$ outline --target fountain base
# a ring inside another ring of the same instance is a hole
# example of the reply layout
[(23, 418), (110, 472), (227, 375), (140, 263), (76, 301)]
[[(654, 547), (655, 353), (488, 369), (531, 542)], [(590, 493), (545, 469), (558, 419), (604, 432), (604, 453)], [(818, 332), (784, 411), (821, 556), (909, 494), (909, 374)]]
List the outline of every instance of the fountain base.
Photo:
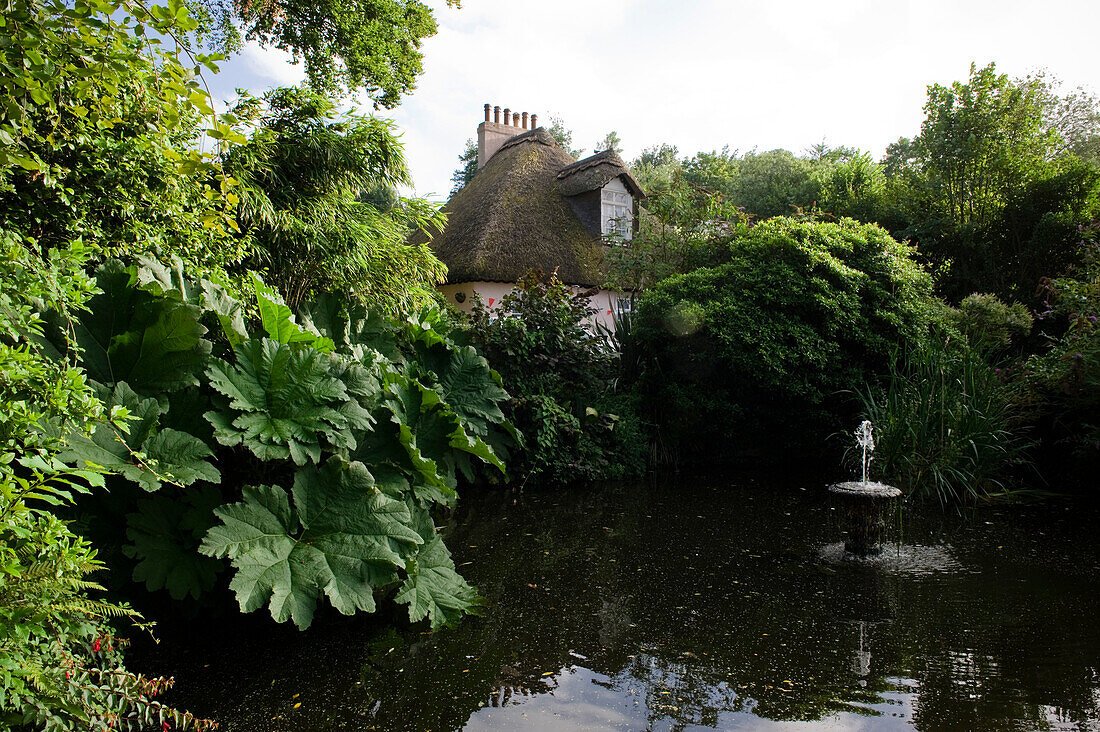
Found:
[(901, 496), (901, 490), (895, 487), (875, 482), (849, 481), (829, 486), (830, 492), (840, 496), (844, 502), (847, 535), (845, 543), (845, 551), (859, 557), (868, 557), (876, 555), (882, 551), (881, 540), (885, 529), (884, 510), (886, 503)]

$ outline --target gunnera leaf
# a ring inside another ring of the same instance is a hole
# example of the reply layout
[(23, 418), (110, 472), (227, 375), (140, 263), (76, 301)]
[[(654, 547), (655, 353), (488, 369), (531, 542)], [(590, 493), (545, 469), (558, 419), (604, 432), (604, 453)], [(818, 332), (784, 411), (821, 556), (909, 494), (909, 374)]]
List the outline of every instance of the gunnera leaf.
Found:
[(478, 436), (485, 437), (489, 432), (490, 425), (500, 425), (506, 421), (500, 405), (510, 398), (502, 385), (499, 375), (489, 367), (488, 362), (471, 346), (447, 348), (443, 346), (435, 346), (422, 359), (421, 368), (430, 370), (438, 379), (433, 385), (443, 399), (460, 418), (464, 427)]
[(408, 605), (410, 621), (415, 623), (427, 617), (433, 630), (445, 625), (454, 623), (467, 614), (479, 615), (485, 602), (473, 586), (469, 585), (457, 572), (451, 555), (440, 536), (436, 532), (426, 509), (412, 507), (415, 522), (424, 542), (413, 557), (406, 560), (406, 578), (395, 597), (396, 602)]
[(375, 610), (373, 590), (399, 580), (398, 572), (423, 540), (414, 528), (408, 505), (379, 491), (365, 466), (332, 458), (323, 465), (298, 470), (292, 491), (293, 506), (286, 491), (276, 486), (245, 487), (243, 500), (214, 510), (221, 522), (208, 530), (200, 550), (209, 556), (229, 557), (236, 572), (230, 585), (245, 613), (266, 605), (277, 622), (291, 620), (302, 630), (311, 624), (317, 601), (323, 594), (342, 614)]
[(404, 359), (398, 346), (397, 337), (401, 329), (380, 313), (368, 310), (360, 303), (337, 298), (329, 294), (324, 294), (313, 301), (305, 304), (300, 308), (299, 317), (303, 327), (317, 331), (333, 341), (337, 352), (348, 354), (354, 353), (358, 347), (376, 351), (391, 361), (399, 362)]
[(80, 465), (98, 466), (129, 479), (150, 492), (160, 489), (164, 481), (185, 486), (202, 479), (214, 483), (220, 481), (220, 472), (206, 460), (214, 455), (209, 447), (197, 437), (177, 430), (157, 427), (166, 407), (153, 397), (142, 398), (123, 382), (110, 387), (100, 384), (96, 386), (97, 394), (107, 409), (120, 405), (130, 411), (131, 418), (124, 431), (110, 424), (99, 424), (90, 438), (77, 432), (69, 436), (66, 449), (59, 457), (66, 462)]
[(130, 268), (132, 280), (142, 289), (154, 295), (198, 306), (205, 312), (213, 314), (233, 348), (248, 339), (242, 305), (221, 286), (206, 279), (188, 277), (183, 271), (183, 262), (177, 257), (173, 257), (171, 264), (166, 265), (149, 256), (139, 256), (135, 266)]
[(213, 587), (222, 566), (216, 559), (200, 554), (198, 550), (201, 540), (207, 531), (216, 521), (213, 511), (223, 500), (221, 492), (209, 485), (199, 489), (190, 489), (179, 498), (159, 494), (138, 502), (136, 512), (127, 514), (127, 538), (133, 543), (123, 546), (123, 554), (138, 561), (133, 570), (133, 581), (144, 583), (150, 592), (166, 588), (173, 599), (181, 600), (190, 594), (196, 600)]
[(272, 288), (266, 285), (256, 273), (252, 272), (252, 279), (263, 328), (271, 339), (284, 344), (298, 343), (309, 344), (318, 351), (329, 352), (334, 351), (334, 345), (331, 339), (324, 337), (301, 326), (296, 322), (293, 313), (279, 294)]
[(144, 395), (155, 395), (198, 384), (198, 375), (205, 367), (211, 351), (211, 343), (203, 338), (207, 330), (199, 323), (202, 311), (198, 306), (165, 297), (157, 297), (131, 283), (131, 273), (117, 260), (109, 260), (96, 271), (96, 279), (101, 292), (89, 301), (88, 311), (82, 314), (75, 328), (77, 340), (83, 351), (83, 364), (91, 378), (102, 383), (111, 384), (124, 381), (135, 391)]
[(264, 460), (289, 458), (299, 465), (320, 461), (322, 446), (344, 451), (355, 448), (354, 429), (367, 429), (372, 421), (369, 412), (357, 402), (368, 395), (374, 383), (352, 364), (308, 347), (294, 347), (265, 338), (244, 343), (237, 351), (235, 366), (215, 358), (207, 372), (212, 387), (226, 397), (220, 408), (206, 413), (206, 417), (214, 427), (216, 440), (225, 445), (241, 444)]

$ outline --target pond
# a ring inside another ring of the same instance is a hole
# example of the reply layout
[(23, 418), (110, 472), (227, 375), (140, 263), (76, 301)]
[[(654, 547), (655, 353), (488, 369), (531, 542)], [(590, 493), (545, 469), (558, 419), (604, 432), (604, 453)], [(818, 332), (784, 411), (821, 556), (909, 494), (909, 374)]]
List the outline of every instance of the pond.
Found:
[(391, 630), (376, 619), (321, 615), (306, 634), (250, 616), (249, 623), (169, 633), (142, 670), (176, 675), (178, 687), (168, 701), (219, 720), (225, 730), (760, 729), (1095, 729), (1100, 727), (1100, 580), (1096, 509), (1056, 500), (1041, 506), (988, 507), (961, 515), (910, 506), (890, 519), (889, 536), (904, 539), (870, 564), (842, 561), (839, 511), (821, 482), (670, 476), (644, 483), (579, 489), (468, 493), (447, 535), (461, 571), (489, 600), (484, 616), (436, 633)]

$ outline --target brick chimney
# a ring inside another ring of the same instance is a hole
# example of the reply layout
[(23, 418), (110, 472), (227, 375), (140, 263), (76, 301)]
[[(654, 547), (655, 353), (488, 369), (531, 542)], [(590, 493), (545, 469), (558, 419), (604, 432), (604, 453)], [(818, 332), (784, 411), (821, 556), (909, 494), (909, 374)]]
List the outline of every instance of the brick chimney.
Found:
[[(478, 169), (480, 170), (509, 138), (527, 131), (528, 117), (528, 112), (522, 112), (522, 128), (520, 125), (521, 113), (512, 113), (509, 108), (504, 109), (503, 124), (500, 119), (501, 107), (484, 104), (484, 120), (478, 127)], [(531, 129), (534, 129), (534, 125), (537, 115), (530, 115)], [(490, 110), (492, 110), (492, 120), (490, 120)]]

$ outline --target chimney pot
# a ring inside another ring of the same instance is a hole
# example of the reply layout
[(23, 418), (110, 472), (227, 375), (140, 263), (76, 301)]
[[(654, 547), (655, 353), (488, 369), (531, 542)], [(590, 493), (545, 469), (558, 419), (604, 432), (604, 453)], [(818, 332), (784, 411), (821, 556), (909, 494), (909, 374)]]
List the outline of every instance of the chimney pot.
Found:
[(537, 114), (532, 114), (530, 119), (530, 123), (531, 129), (536, 129), (537, 127)]
[(501, 110), (500, 106), (494, 106), (494, 123), (499, 124), (500, 122), (500, 116)]
[(523, 129), (528, 129), (528, 118), (529, 116), (527, 112), (522, 112), (522, 125)]
[(511, 112), (509, 108), (504, 108), (504, 125), (510, 125)]
[(513, 116), (513, 126), (514, 126), (518, 127), (519, 125), (520, 114), (518, 113), (513, 113), (512, 118)]
[(484, 106), (484, 121), (489, 123), (490, 119), (490, 104), (486, 103)]

